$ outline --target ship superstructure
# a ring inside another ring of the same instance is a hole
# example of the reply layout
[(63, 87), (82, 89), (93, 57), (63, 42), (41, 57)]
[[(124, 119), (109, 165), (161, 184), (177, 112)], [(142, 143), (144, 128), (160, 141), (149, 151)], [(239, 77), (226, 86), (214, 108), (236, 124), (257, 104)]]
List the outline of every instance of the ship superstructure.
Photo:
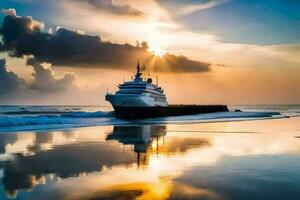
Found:
[(168, 105), (166, 97), (162, 88), (157, 84), (153, 84), (151, 78), (145, 79), (145, 81), (142, 77), (142, 72), (140, 64), (138, 62), (137, 67), (137, 71), (132, 81), (128, 81), (123, 83), (118, 86), (119, 90), (115, 94), (107, 93), (105, 99), (110, 102), (116, 111), (118, 107), (167, 107)]

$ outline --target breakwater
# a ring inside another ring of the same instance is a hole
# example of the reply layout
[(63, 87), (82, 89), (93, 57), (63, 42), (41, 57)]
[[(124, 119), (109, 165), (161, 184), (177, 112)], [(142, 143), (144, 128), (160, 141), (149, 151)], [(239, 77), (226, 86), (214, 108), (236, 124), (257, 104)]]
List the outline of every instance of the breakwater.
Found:
[(227, 105), (170, 105), (166, 107), (114, 107), (115, 113), (116, 118), (123, 119), (134, 119), (151, 118), (158, 117), (175, 116), (188, 115), (206, 113), (221, 112), (225, 112), (229, 111)]

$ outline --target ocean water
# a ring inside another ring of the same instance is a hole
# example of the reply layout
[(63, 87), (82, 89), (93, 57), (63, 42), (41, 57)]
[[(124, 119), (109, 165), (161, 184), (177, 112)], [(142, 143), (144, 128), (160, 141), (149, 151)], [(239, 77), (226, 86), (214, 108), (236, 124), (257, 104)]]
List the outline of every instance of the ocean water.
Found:
[[(259, 105), (255, 106), (231, 106), (230, 108), (231, 112), (224, 112), (205, 114), (170, 117), (165, 117), (161, 118), (140, 120), (128, 121), (116, 119), (113, 111), (111, 107), (97, 106), (0, 106), (0, 132), (14, 131), (35, 130), (54, 129), (69, 128), (108, 125), (119, 125), (142, 124), (150, 124), (193, 123), (206, 122), (229, 121), (251, 120), (258, 119), (278, 118), (296, 116), (300, 115), (300, 105)], [(242, 110), (244, 112), (233, 112), (238, 109)]]

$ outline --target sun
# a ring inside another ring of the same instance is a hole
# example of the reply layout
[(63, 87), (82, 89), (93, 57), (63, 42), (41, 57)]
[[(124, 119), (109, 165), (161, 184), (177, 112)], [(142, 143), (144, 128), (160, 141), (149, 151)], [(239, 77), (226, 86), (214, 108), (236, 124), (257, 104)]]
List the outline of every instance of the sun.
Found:
[(165, 55), (166, 51), (163, 49), (157, 47), (151, 46), (149, 49), (150, 53), (151, 52), (156, 56), (160, 56), (160, 57)]

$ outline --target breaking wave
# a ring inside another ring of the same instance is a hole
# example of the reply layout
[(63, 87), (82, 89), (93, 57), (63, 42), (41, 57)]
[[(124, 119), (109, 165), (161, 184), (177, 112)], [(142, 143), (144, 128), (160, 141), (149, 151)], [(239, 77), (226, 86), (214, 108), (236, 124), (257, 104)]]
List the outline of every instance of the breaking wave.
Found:
[(0, 127), (18, 126), (33, 125), (42, 125), (61, 124), (66, 124), (70, 123), (70, 121), (64, 118), (52, 116), (35, 116), (33, 117), (28, 116), (24, 117), (0, 117)]
[(40, 115), (33, 115), (37, 113), (31, 111), (31, 113), (24, 116), (24, 112), (16, 114), (0, 115), (0, 132), (16, 131), (25, 130), (35, 130), (54, 129), (61, 128), (84, 127), (90, 126), (111, 125), (145, 124), (188, 123), (214, 122), (223, 121), (235, 121), (255, 119), (260, 119), (284, 117), (281, 113), (277, 112), (223, 112), (204, 114), (189, 115), (183, 116), (165, 117), (149, 119), (135, 120), (128, 121), (116, 119), (112, 111), (98, 111), (94, 112), (74, 111), (65, 112), (58, 114), (49, 114), (49, 111), (45, 111)]
[(32, 115), (47, 114), (49, 115), (54, 114), (58, 114), (69, 113), (66, 111), (31, 111), (23, 110), (21, 111), (12, 111), (4, 112), (1, 114), (8, 115)]
[(95, 112), (71, 112), (65, 113), (61, 115), (62, 117), (75, 118), (91, 118), (108, 117), (112, 117), (114, 113), (115, 112), (108, 112), (99, 111)]

